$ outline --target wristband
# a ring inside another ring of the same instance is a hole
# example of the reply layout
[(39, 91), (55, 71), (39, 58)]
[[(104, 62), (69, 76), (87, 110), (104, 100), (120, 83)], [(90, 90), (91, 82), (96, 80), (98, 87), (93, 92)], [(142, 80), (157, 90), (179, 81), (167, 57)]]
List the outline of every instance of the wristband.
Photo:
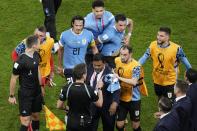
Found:
[(131, 36), (132, 35), (130, 31), (128, 34), (128, 36)]

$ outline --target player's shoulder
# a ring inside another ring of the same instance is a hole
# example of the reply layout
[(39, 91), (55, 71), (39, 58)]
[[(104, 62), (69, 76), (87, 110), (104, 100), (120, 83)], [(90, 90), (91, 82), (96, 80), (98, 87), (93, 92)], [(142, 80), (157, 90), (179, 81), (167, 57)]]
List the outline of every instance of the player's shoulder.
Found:
[(47, 37), (46, 38), (47, 43), (54, 43), (54, 39), (49, 36)]
[(70, 29), (68, 29), (62, 32), (61, 35), (66, 35), (72, 33), (71, 31), (71, 27)]
[(94, 12), (91, 12), (87, 14), (84, 18), (86, 20), (91, 20), (92, 19), (94, 14), (92, 13)]
[(106, 11), (103, 13), (107, 16), (114, 16), (110, 11)]
[(139, 62), (133, 58), (132, 61), (135, 65), (136, 66), (141, 66)]
[(91, 35), (92, 37), (93, 33), (92, 32), (86, 29), (83, 29), (83, 33), (87, 35)]
[(116, 57), (115, 59), (115, 63), (118, 64), (120, 61), (121, 63), (121, 58), (120, 57)]
[(180, 45), (178, 45), (178, 44), (171, 41), (170, 40), (170, 45), (174, 46), (175, 47), (180, 47)]

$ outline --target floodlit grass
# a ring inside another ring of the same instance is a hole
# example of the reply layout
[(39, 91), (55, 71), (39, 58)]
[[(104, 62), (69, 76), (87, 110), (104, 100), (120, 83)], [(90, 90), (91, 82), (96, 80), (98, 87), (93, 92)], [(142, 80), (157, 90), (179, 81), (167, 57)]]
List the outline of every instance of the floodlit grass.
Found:
[[(171, 40), (180, 44), (183, 48), (187, 56), (193, 67), (197, 69), (197, 62), (195, 57), (197, 46), (197, 18), (196, 14), (197, 10), (197, 0), (146, 0), (105, 0), (106, 4), (106, 9), (115, 14), (119, 13), (123, 13), (125, 14), (134, 21), (134, 28), (131, 42), (134, 49), (134, 58), (139, 59), (149, 45), (149, 43), (155, 39), (157, 31), (160, 26), (168, 26), (172, 28), (172, 33)], [(1, 18), (0, 23), (0, 64), (0, 86), (1, 90), (0, 95), (0, 128), (1, 131), (17, 131), (20, 124), (18, 117), (18, 105), (9, 105), (7, 100), (9, 95), (9, 81), (12, 68), (12, 62), (10, 58), (10, 54), (12, 50), (17, 44), (20, 41), (32, 33), (35, 27), (43, 24), (44, 15), (43, 17), (42, 5), (37, 0), (3, 0), (0, 5), (0, 14)], [(58, 37), (62, 31), (69, 28), (72, 16), (76, 15), (80, 15), (84, 16), (91, 11), (91, 0), (63, 0), (61, 7), (58, 12), (57, 17), (57, 21)], [(153, 88), (151, 73), (151, 60), (144, 65), (146, 78), (145, 78), (149, 91), (149, 96), (142, 98), (141, 126), (144, 131), (151, 131), (157, 121), (153, 118), (153, 114), (157, 109), (156, 99)], [(64, 112), (60, 110), (56, 109), (56, 102), (61, 86), (65, 83), (64, 79), (58, 76), (55, 76), (55, 81), (58, 86), (54, 88), (47, 88), (45, 100), (47, 106), (53, 112), (62, 120), (64, 119)], [(45, 127), (44, 113), (42, 111), (41, 120), (41, 131), (47, 130)], [(181, 69), (180, 78), (182, 79), (185, 68), (181, 64)], [(126, 127), (128, 131), (132, 130), (129, 123)], [(100, 125), (99, 131), (102, 130)]]

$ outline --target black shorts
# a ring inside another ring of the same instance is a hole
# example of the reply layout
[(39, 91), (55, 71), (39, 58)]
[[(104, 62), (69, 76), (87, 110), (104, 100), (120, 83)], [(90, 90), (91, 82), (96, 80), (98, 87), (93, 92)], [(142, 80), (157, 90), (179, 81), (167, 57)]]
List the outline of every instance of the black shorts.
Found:
[(163, 97), (161, 96), (168, 97), (170, 99), (175, 99), (174, 90), (174, 84), (172, 85), (162, 86), (154, 83), (154, 87), (155, 93), (158, 97)]
[(141, 102), (140, 100), (138, 101), (134, 101), (126, 102), (120, 101), (118, 108), (117, 117), (117, 121), (124, 121), (126, 118), (129, 111), (131, 121), (135, 121), (136, 122), (140, 121), (140, 116), (141, 106)]
[(34, 96), (25, 96), (25, 95), (23, 92), (22, 94), (20, 90), (18, 93), (19, 108), (19, 112), (21, 116), (29, 116), (33, 113), (40, 112), (42, 109), (43, 98), (41, 94), (33, 97)]

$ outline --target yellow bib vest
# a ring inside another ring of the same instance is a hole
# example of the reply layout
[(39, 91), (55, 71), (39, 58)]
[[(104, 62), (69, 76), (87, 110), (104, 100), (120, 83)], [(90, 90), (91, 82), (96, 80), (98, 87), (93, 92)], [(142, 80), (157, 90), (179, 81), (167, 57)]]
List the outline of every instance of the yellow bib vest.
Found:
[(49, 75), (51, 70), (50, 61), (51, 55), (51, 51), (54, 44), (54, 40), (52, 39), (53, 38), (47, 37), (45, 42), (40, 45), (40, 49), (39, 53), (41, 57), (40, 67), (41, 77), (45, 77)]
[(169, 85), (175, 84), (177, 75), (178, 73), (178, 68), (175, 68), (175, 65), (178, 64), (176, 57), (177, 51), (180, 46), (172, 42), (171, 41), (169, 47), (163, 48), (158, 47), (157, 42), (158, 41), (155, 41), (151, 43), (149, 49), (150, 47), (150, 51), (151, 57), (153, 61), (153, 69), (152, 74), (154, 83), (160, 85), (164, 86)]
[[(139, 66), (141, 65), (135, 60), (133, 58), (132, 61), (128, 63), (122, 63), (120, 57), (117, 57), (115, 60), (116, 67), (116, 71), (120, 77), (131, 79), (132, 77), (132, 72), (134, 67)], [(127, 102), (131, 101), (132, 100), (133, 86), (130, 84), (120, 81), (121, 90), (120, 99), (121, 100)], [(141, 72), (139, 81), (140, 91), (142, 94), (147, 96), (148, 94), (148, 93), (145, 82), (144, 81), (144, 76), (143, 69), (141, 66)]]

